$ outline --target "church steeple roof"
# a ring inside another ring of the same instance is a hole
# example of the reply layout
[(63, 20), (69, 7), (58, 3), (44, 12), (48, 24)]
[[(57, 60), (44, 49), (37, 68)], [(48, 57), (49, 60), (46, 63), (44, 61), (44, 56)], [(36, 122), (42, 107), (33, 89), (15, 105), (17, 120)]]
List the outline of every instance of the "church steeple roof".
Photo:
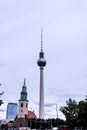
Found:
[(26, 84), (26, 80), (24, 78), (24, 83), (23, 84), (21, 93), (20, 98), (21, 101), (26, 101), (27, 99), (27, 89)]

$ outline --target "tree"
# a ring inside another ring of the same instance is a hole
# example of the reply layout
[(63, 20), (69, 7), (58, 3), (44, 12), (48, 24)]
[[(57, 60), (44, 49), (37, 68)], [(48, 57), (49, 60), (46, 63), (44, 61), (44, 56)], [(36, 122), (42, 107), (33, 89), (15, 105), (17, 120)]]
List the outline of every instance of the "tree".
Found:
[(2, 124), (0, 128), (2, 130), (8, 130), (8, 124), (6, 123), (7, 124)]
[(79, 106), (79, 110), (78, 114), (79, 118), (78, 122), (82, 127), (87, 128), (87, 100), (83, 100), (85, 101), (80, 101), (78, 105)]
[(65, 116), (67, 124), (70, 126), (68, 127), (74, 128), (76, 125), (76, 123), (78, 119), (78, 105), (76, 101), (71, 99), (70, 97), (70, 99), (66, 101), (66, 106), (61, 107), (60, 110)]
[(66, 101), (66, 106), (62, 106), (60, 109), (60, 110), (65, 116), (67, 125), (69, 125), (69, 127), (74, 128), (75, 126), (80, 127), (86, 128), (87, 130), (87, 97), (86, 95), (86, 99), (79, 101), (78, 103), (74, 100), (70, 99)]
[[(3, 103), (3, 100), (1, 98), (0, 101), (0, 107)], [(1, 97), (2, 96), (4, 92), (1, 92), (0, 95), (0, 99)]]

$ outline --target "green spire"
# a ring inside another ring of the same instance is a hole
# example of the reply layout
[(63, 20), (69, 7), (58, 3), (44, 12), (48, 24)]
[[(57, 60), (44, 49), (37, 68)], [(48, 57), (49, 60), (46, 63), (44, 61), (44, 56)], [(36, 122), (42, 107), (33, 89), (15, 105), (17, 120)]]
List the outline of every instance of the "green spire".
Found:
[(23, 83), (21, 95), (20, 100), (25, 101), (27, 100), (27, 91), (26, 84), (26, 80), (24, 78), (24, 83)]

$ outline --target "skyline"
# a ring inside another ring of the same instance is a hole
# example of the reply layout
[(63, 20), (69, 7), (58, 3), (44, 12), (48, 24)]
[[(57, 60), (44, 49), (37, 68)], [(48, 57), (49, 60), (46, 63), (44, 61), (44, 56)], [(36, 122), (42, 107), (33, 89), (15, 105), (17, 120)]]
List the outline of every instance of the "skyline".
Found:
[[(70, 0), (72, 1), (66, 0), (67, 1), (61, 0), (62, 1), (54, 0), (44, 0), (40, 1), (40, 0), (35, 1), (27, 0), (26, 1), (20, 0), (7, 0), (9, 1), (3, 0), (5, 1), (0, 1), (0, 14), (1, 18), (0, 23), (0, 83), (2, 84), (0, 87), (0, 92), (5, 91), (2, 97), (4, 104), (0, 108), (0, 119), (6, 116), (5, 115), (7, 104), (9, 102), (14, 102), (18, 103), (24, 79), (26, 79), (27, 93), (28, 91), (29, 109), (35, 110), (35, 112), (38, 117), (39, 109), (39, 79), (39, 69), (37, 63), (39, 57), (41, 37), (41, 28), (43, 28), (43, 46), (44, 54), (47, 64), (44, 70), (44, 83), (45, 113), (47, 118), (56, 118), (56, 104), (58, 104), (58, 111), (60, 107), (60, 106), (64, 106), (69, 98), (75, 99), (76, 101), (83, 100), (87, 93), (87, 63), (86, 59), (87, 55), (87, 9), (86, 4), (87, 6), (87, 1), (77, 0)], [(64, 118), (59, 110), (58, 113), (59, 118)]]

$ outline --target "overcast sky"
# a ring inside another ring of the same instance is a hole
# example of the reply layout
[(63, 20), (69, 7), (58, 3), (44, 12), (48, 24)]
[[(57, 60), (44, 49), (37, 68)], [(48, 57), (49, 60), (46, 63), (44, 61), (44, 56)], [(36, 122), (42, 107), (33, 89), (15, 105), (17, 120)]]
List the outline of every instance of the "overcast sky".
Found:
[[(66, 104), (66, 100), (70, 98), (77, 100), (75, 101), (83, 100), (87, 93), (87, 0), (0, 0), (0, 83), (2, 84), (0, 87), (0, 91), (6, 91), (2, 97), (5, 103), (0, 107), (0, 119), (5, 118), (6, 116), (6, 108), (8, 102), (17, 102), (20, 98), (20, 93), (22, 89), (24, 78), (26, 79), (27, 91), (28, 92), (29, 108), (30, 110), (34, 110), (38, 117), (39, 105), (38, 107), (39, 99), (39, 68), (37, 65), (37, 61), (39, 57), (40, 48), (41, 32), (41, 28), (43, 28), (43, 49), (45, 54), (45, 58), (48, 63), (44, 69), (44, 76), (45, 98), (45, 118), (56, 118), (56, 104), (58, 105), (58, 109)], [(60, 111), (58, 111), (59, 118), (64, 118)]]

